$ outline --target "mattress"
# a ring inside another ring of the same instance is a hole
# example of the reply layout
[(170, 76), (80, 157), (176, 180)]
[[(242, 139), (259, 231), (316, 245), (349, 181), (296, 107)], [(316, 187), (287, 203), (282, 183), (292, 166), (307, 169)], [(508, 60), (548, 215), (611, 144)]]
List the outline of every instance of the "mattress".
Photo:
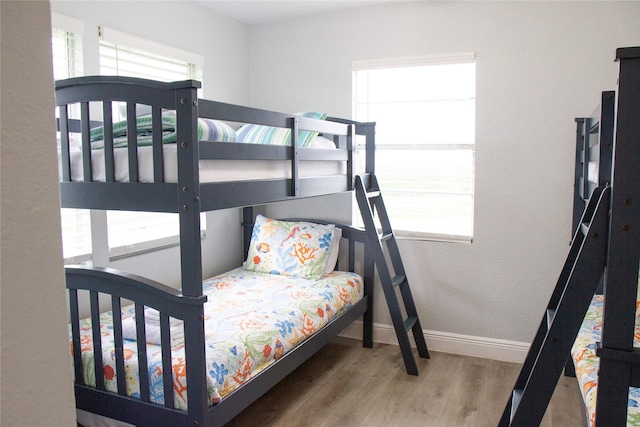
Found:
[[(209, 404), (215, 404), (323, 327), (333, 318), (361, 299), (363, 295), (362, 278), (355, 273), (334, 271), (318, 280), (310, 280), (278, 275), (253, 272), (239, 268), (204, 281), (203, 290), (209, 301), (205, 304), (206, 373)], [(103, 369), (106, 390), (117, 392), (115, 369), (112, 312), (105, 312), (100, 317)], [(172, 349), (174, 404), (176, 408), (187, 409), (187, 395), (184, 342), (176, 342)], [(148, 343), (147, 347), (151, 402), (163, 404), (164, 400), (162, 377), (161, 349), (159, 345)], [(93, 344), (90, 318), (80, 322), (80, 332), (84, 380), (87, 385), (95, 385)], [(135, 341), (124, 339), (124, 346), (127, 395), (140, 398), (139, 369)], [(122, 308), (123, 324), (134, 315), (134, 306)]]
[(597, 183), (599, 178), (599, 164), (597, 161), (593, 161), (588, 163), (588, 180), (592, 182)]
[[(604, 295), (595, 295), (592, 300), (575, 342), (571, 351), (571, 355), (574, 362), (576, 375), (585, 405), (587, 422), (589, 427), (595, 426), (595, 414), (597, 395), (597, 388), (599, 364), (599, 359), (596, 355), (595, 343), (601, 341), (601, 334), (604, 299)], [(640, 388), (630, 387), (628, 401), (627, 426), (640, 426)], [(636, 302), (636, 309), (635, 346), (640, 348), (640, 316), (640, 302)]]
[[(285, 160), (281, 161), (273, 160), (199, 160), (200, 183), (235, 181), (258, 179), (282, 179), (291, 177), (291, 162)], [(299, 177), (338, 175), (344, 175), (347, 171), (346, 161), (299, 161)], [(138, 146), (138, 157), (139, 182), (153, 182), (153, 146)], [(165, 181), (171, 183), (177, 182), (177, 144), (163, 144), (163, 153)], [(127, 149), (123, 147), (114, 149), (115, 178), (117, 182), (129, 182)], [(104, 150), (92, 150), (92, 176), (94, 181), (105, 181), (105, 169)], [(70, 151), (71, 175), (71, 181), (83, 181), (83, 167), (82, 152), (78, 149)], [(323, 148), (336, 147), (331, 141), (321, 137), (317, 137), (311, 147)]]

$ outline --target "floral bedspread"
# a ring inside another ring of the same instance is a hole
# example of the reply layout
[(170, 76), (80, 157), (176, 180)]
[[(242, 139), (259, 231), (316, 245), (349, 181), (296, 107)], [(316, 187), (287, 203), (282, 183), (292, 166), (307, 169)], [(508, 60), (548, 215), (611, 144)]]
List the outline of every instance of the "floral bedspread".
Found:
[[(239, 267), (225, 274), (206, 280), (202, 288), (208, 299), (205, 309), (206, 365), (209, 398), (211, 405), (217, 402), (325, 325), (332, 318), (361, 299), (363, 294), (362, 280), (357, 274), (336, 271), (316, 280), (311, 280), (246, 271)], [(117, 392), (117, 380), (115, 372), (112, 313), (107, 311), (100, 316), (105, 385), (108, 390)], [(179, 343), (172, 348), (173, 379), (175, 408), (187, 409), (187, 394), (184, 343)], [(161, 348), (157, 345), (147, 343), (148, 365), (151, 400), (156, 403), (163, 403)], [(90, 319), (85, 319), (80, 322), (81, 344), (85, 384), (95, 385), (93, 345)], [(129, 396), (140, 397), (137, 353), (135, 340), (124, 340), (126, 389)], [(122, 309), (123, 321), (134, 314), (133, 305)]]
[[(595, 295), (588, 310), (576, 340), (570, 352), (575, 365), (575, 370), (586, 409), (587, 420), (590, 427), (595, 426), (595, 416), (599, 360), (595, 352), (595, 342), (601, 341), (601, 331), (604, 295)], [(627, 414), (627, 426), (640, 426), (640, 388), (630, 387)], [(640, 347), (640, 327), (638, 323), (640, 303), (636, 301), (636, 310), (635, 345)]]

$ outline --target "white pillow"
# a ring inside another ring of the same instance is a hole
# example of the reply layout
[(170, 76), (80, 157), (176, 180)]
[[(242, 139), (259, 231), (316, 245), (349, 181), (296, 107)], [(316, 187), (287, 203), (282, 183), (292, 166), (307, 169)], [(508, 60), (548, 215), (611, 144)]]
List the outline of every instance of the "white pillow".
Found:
[(322, 136), (317, 136), (310, 142), (309, 146), (310, 148), (331, 149), (335, 149), (336, 147), (335, 143), (331, 140)]
[(328, 259), (325, 266), (324, 274), (328, 274), (334, 271), (337, 261), (339, 253), (340, 240), (342, 235), (342, 230), (335, 226), (332, 238)]

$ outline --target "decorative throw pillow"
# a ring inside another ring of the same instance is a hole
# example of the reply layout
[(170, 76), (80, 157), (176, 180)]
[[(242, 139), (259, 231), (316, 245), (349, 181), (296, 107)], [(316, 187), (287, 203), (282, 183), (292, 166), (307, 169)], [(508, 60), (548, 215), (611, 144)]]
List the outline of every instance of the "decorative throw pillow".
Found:
[(324, 225), (307, 222), (282, 221), (270, 219), (258, 214), (253, 230), (247, 258), (244, 264), (244, 269), (252, 271), (312, 279), (319, 279), (324, 274), (331, 249), (335, 226), (331, 224)]
[[(247, 143), (277, 145), (291, 145), (290, 137), (291, 129), (251, 124), (245, 124), (236, 131), (237, 141)], [(298, 146), (307, 148), (319, 133), (305, 130), (300, 130), (298, 138)], [(301, 112), (294, 115), (298, 116), (320, 120), (326, 120), (327, 113), (315, 112)]]

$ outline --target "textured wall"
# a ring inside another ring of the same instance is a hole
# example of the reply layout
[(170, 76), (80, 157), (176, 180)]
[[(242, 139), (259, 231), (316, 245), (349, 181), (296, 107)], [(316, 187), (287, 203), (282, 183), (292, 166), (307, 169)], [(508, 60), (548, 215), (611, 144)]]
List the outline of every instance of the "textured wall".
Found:
[[(287, 111), (313, 109), (345, 116), (351, 115), (351, 61), (356, 60), (471, 52), (477, 53), (475, 236), (472, 244), (413, 241), (401, 241), (400, 246), (425, 330), (528, 343), (535, 332), (569, 247), (573, 177), (574, 117), (591, 113), (602, 91), (616, 88), (615, 48), (640, 44), (640, 2), (579, 2), (536, 2), (408, 2), (330, 13), (302, 19), (251, 27), (251, 97), (253, 105)], [(378, 298), (376, 322), (391, 324), (384, 305)]]
[(0, 153), (1, 188), (0, 209), (1, 222), (0, 245), (1, 278), (0, 285), (1, 300), (0, 319), (1, 371), (0, 424), (6, 426), (39, 426), (52, 425), (75, 426), (71, 368), (67, 338), (66, 311), (61, 244), (56, 158), (55, 135), (49, 3), (42, 1), (2, 1), (0, 5), (1, 60)]
[[(248, 53), (249, 31), (246, 25), (221, 15), (195, 1), (164, 1), (151, 4), (147, 1), (96, 1), (86, 2), (53, 0), (51, 7), (53, 12), (82, 21), (84, 25), (83, 40), (85, 75), (99, 73), (98, 39), (97, 26), (101, 26), (198, 54), (204, 56), (204, 97), (224, 102), (249, 104), (249, 58)], [(202, 242), (204, 275), (208, 276), (222, 272), (239, 265), (242, 255), (240, 227), (241, 215), (236, 209), (207, 213), (208, 223), (206, 237)], [(180, 287), (179, 252), (177, 246), (167, 249), (130, 257), (112, 262), (108, 266), (144, 276), (175, 287)]]

